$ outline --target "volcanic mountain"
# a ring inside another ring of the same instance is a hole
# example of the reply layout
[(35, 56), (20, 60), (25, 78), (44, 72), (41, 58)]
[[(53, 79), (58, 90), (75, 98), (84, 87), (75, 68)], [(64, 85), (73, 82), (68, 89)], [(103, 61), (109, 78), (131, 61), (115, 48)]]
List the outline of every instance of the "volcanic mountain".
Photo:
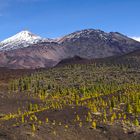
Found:
[(134, 51), (138, 49), (140, 49), (140, 42), (138, 42), (124, 35), (117, 32), (115, 32), (105, 33), (104, 31), (91, 29), (85, 29), (87, 30), (83, 30), (75, 32), (65, 36), (58, 39), (46, 39), (42, 38), (39, 36), (35, 35), (28, 31), (23, 31), (1, 42), (0, 43), (0, 63), (1, 67), (16, 68), (29, 68), (27, 69), (35, 68), (39, 68), (52, 67), (59, 63), (61, 60), (72, 58), (76, 56), (85, 59), (103, 58), (113, 56), (118, 56), (126, 54)]
[(7, 51), (15, 49), (19, 49), (21, 48), (28, 47), (30, 45), (35, 44), (39, 42), (46, 41), (44, 40), (51, 41), (48, 39), (44, 39), (39, 36), (36, 35), (30, 32), (25, 30), (26, 31), (22, 31), (13, 36), (9, 38), (4, 40), (5, 41), (0, 42), (0, 51)]

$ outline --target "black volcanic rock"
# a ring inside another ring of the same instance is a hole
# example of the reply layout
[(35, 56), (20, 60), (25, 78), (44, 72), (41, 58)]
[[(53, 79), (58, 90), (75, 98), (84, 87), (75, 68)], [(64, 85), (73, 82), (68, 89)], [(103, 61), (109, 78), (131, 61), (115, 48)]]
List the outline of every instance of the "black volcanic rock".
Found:
[(58, 67), (60, 65), (71, 64), (83, 62), (82, 63), (85, 61), (88, 61), (88, 59), (85, 59), (78, 56), (73, 56), (75, 57), (69, 58), (64, 59), (57, 64)]

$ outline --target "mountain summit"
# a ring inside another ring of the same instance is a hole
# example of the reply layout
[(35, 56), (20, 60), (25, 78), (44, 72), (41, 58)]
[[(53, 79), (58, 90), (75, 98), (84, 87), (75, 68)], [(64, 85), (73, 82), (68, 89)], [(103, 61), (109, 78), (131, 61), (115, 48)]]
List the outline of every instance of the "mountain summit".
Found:
[(0, 50), (5, 51), (15, 49), (26, 47), (30, 45), (38, 42), (43, 40), (41, 37), (34, 34), (26, 30), (25, 30), (23, 31), (22, 31), (13, 36), (9, 38), (4, 40), (5, 41), (0, 42)]
[(1, 42), (4, 43), (8, 43), (12, 41), (18, 40), (19, 41), (24, 41), (22, 40), (26, 41), (30, 41), (38, 39), (41, 39), (41, 37), (34, 34), (26, 30), (22, 31), (11, 37)]
[(113, 32), (107, 33), (103, 31), (99, 30), (91, 29), (87, 29), (78, 31), (75, 32), (70, 34), (63, 37), (58, 40), (58, 43), (64, 46), (65, 46), (65, 53), (67, 50), (67, 54), (69, 54), (72, 56), (79, 56), (83, 58), (89, 58), (87, 59), (98, 58), (102, 58), (117, 55), (121, 55), (132, 51), (140, 47), (140, 43), (122, 34), (117, 32)]

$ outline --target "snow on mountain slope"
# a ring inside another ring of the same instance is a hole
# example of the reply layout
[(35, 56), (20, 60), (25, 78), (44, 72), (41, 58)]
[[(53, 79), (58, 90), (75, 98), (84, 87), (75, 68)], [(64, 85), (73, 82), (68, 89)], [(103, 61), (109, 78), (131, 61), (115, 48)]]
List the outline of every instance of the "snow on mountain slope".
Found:
[(26, 31), (22, 31), (11, 37), (1, 42), (0, 43), (0, 51), (5, 51), (21, 48), (28, 47), (28, 46), (38, 42), (47, 41), (51, 41), (48, 39), (44, 39), (39, 36), (36, 35), (31, 33), (31, 32), (24, 30)]
[(140, 37), (130, 37), (133, 39), (139, 42), (140, 42)]

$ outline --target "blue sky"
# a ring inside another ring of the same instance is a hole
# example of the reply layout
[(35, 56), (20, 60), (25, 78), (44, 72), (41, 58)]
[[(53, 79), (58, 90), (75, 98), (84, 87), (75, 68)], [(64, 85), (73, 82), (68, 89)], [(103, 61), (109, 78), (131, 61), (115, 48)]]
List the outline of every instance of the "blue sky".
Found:
[(140, 37), (140, 0), (0, 0), (0, 40), (2, 40), (13, 35), (22, 30), (28, 30), (43, 37), (47, 37), (52, 38), (59, 37), (72, 32), (78, 30), (89, 28), (99, 29), (103, 30), (107, 32), (113, 31), (117, 31), (122, 33), (128, 36)]

